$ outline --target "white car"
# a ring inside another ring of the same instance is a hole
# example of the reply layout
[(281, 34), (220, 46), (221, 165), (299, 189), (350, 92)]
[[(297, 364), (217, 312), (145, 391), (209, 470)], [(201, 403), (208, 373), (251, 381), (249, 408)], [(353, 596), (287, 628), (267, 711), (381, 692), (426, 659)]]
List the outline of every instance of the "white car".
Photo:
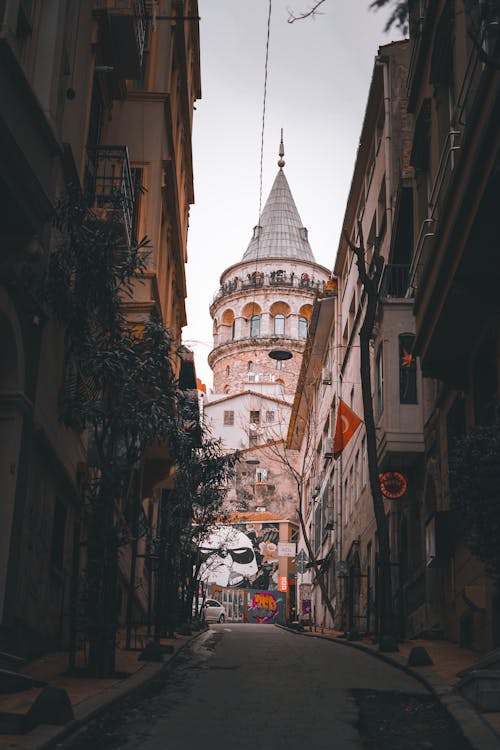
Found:
[(204, 619), (208, 622), (216, 622), (221, 623), (225, 622), (226, 616), (226, 611), (223, 605), (219, 602), (213, 599), (207, 599), (204, 604)]

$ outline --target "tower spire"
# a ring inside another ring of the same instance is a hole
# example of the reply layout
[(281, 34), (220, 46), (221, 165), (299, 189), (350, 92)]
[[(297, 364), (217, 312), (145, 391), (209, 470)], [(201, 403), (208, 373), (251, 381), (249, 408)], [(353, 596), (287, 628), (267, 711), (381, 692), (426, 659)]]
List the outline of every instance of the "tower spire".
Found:
[(285, 165), (285, 162), (283, 158), (284, 154), (283, 133), (283, 128), (281, 128), (281, 139), (279, 149), (279, 156), (280, 158), (278, 162), (278, 166), (279, 166), (281, 170)]

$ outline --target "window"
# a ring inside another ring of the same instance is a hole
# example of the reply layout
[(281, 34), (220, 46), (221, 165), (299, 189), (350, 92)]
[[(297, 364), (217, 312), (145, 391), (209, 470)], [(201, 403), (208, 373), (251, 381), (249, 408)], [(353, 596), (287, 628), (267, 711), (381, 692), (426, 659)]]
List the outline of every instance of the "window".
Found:
[(361, 452), (362, 454), (362, 467), (361, 471), (362, 483), (362, 488), (366, 487), (367, 479), (367, 456), (366, 439), (365, 435), (362, 440)]
[(278, 314), (274, 316), (274, 334), (278, 336), (285, 336), (285, 316), (282, 314)]
[(276, 360), (276, 369), (278, 370), (282, 370), (283, 368), (283, 361), (281, 360)]
[(235, 325), (236, 321), (234, 320), (233, 320), (231, 328), (231, 339), (235, 340)]
[(259, 468), (258, 470), (257, 468), (255, 475), (255, 479), (256, 483), (263, 483), (267, 482), (268, 471), (267, 468)]
[(414, 334), (405, 333), (399, 336), (399, 377), (400, 399), (400, 404), (417, 404), (417, 378), (416, 359), (413, 354)]
[(318, 550), (320, 546), (322, 539), (322, 505), (318, 502), (315, 509), (314, 519), (314, 523), (315, 539), (314, 538), (316, 550)]
[(256, 425), (260, 425), (260, 411), (250, 411), (250, 422)]
[(349, 514), (351, 514), (353, 509), (354, 501), (354, 489), (353, 470), (353, 466), (351, 466), (349, 473)]
[(381, 343), (377, 351), (375, 372), (376, 378), (376, 418), (380, 417), (383, 411), (383, 379), (384, 375), (383, 370), (383, 347)]
[(230, 367), (228, 364), (226, 367), (226, 376), (229, 376), (230, 374)]
[(253, 315), (250, 320), (250, 337), (258, 337), (260, 334), (260, 315)]
[(248, 361), (247, 366), (247, 371), (250, 372), (253, 370), (253, 363), (252, 361)]
[(275, 413), (273, 410), (270, 410), (266, 411), (266, 422), (269, 423), (273, 423), (275, 420)]
[(66, 507), (60, 499), (56, 496), (54, 506), (54, 512), (52, 528), (51, 551), (51, 563), (59, 570), (63, 569), (64, 555), (64, 548), (66, 524), (66, 518), (67, 514)]
[(138, 241), (140, 237), (141, 233), (140, 229), (141, 207), (142, 196), (146, 191), (143, 185), (143, 167), (132, 167), (131, 172), (133, 187), (133, 193), (134, 199), (132, 217), (132, 236)]
[(300, 316), (298, 320), (298, 332), (299, 338), (305, 339), (307, 338), (308, 328), (308, 322), (307, 318)]
[(224, 411), (224, 425), (227, 426), (233, 426), (234, 424), (234, 411), (230, 410), (232, 411)]
[(355, 457), (354, 472), (354, 501), (356, 502), (358, 498), (359, 494), (359, 468), (360, 453), (358, 449)]

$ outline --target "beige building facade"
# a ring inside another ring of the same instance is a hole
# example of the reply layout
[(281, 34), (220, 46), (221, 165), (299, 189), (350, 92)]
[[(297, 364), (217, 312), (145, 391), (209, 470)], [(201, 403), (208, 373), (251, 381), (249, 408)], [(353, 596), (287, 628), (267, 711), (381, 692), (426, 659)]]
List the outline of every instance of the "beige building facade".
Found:
[[(300, 450), (304, 470), (303, 501), (308, 533), (316, 558), (320, 560), (335, 611), (333, 622), (314, 580), (304, 582), (313, 589), (313, 611), (317, 622), (354, 632), (373, 632), (376, 628), (378, 554), (376, 526), (368, 477), (366, 434), (363, 421), (335, 460), (333, 447), (341, 401), (363, 420), (360, 366), (359, 333), (367, 303), (354, 256), (343, 233), (340, 240), (333, 272), (337, 279), (336, 295), (316, 300), (308, 356), (304, 358), (289, 431), (289, 446)], [(418, 362), (403, 356), (411, 353), (415, 335), (411, 300), (406, 298), (411, 250), (411, 168), (409, 164), (413, 121), (407, 111), (405, 88), (409, 56), (409, 43), (404, 41), (380, 47), (374, 66), (349, 196), (342, 226), (353, 244), (364, 243), (367, 268), (377, 239), (385, 265), (380, 292), (378, 315), (373, 337), (371, 366), (379, 471), (399, 471), (407, 477), (409, 490), (403, 502), (407, 506), (417, 502), (415, 477), (423, 453), (422, 388)], [(385, 502), (394, 563), (398, 558), (402, 502)], [(394, 564), (393, 587), (400, 595), (400, 580)]]
[[(193, 103), (200, 95), (197, 7), (195, 0), (172, 2), (165, 0), (153, 5), (142, 0), (63, 3), (17, 0), (1, 0), (0, 5), (0, 213), (0, 328), (4, 349), (0, 383), (0, 470), (4, 489), (0, 512), (0, 643), (3, 649), (29, 655), (67, 644), (81, 561), (78, 554), (82, 535), (82, 486), (87, 456), (85, 434), (64, 428), (58, 418), (58, 396), (64, 374), (64, 333), (55, 324), (27, 281), (42, 274), (54, 241), (51, 223), (56, 199), (71, 187), (81, 189), (101, 219), (105, 221), (109, 197), (119, 198), (123, 235), (127, 242), (149, 236), (151, 248), (145, 284), (138, 286), (129, 313), (139, 322), (156, 309), (179, 342), (185, 319), (185, 266), (189, 204), (193, 202), (191, 139)], [(143, 495), (146, 510), (154, 483), (169, 475), (164, 455), (145, 457)], [(122, 564), (120, 617), (123, 622), (128, 597), (130, 569), (125, 550)], [(138, 586), (137, 612), (145, 611), (144, 589)]]

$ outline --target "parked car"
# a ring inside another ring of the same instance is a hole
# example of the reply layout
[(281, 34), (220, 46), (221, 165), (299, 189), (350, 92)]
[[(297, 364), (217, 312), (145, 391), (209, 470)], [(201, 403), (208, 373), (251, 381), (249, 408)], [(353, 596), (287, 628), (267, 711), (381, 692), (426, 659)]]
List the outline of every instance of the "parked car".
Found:
[(226, 611), (223, 605), (219, 602), (213, 599), (207, 599), (204, 604), (204, 617), (207, 622), (217, 622), (221, 623), (225, 622), (226, 616)]

